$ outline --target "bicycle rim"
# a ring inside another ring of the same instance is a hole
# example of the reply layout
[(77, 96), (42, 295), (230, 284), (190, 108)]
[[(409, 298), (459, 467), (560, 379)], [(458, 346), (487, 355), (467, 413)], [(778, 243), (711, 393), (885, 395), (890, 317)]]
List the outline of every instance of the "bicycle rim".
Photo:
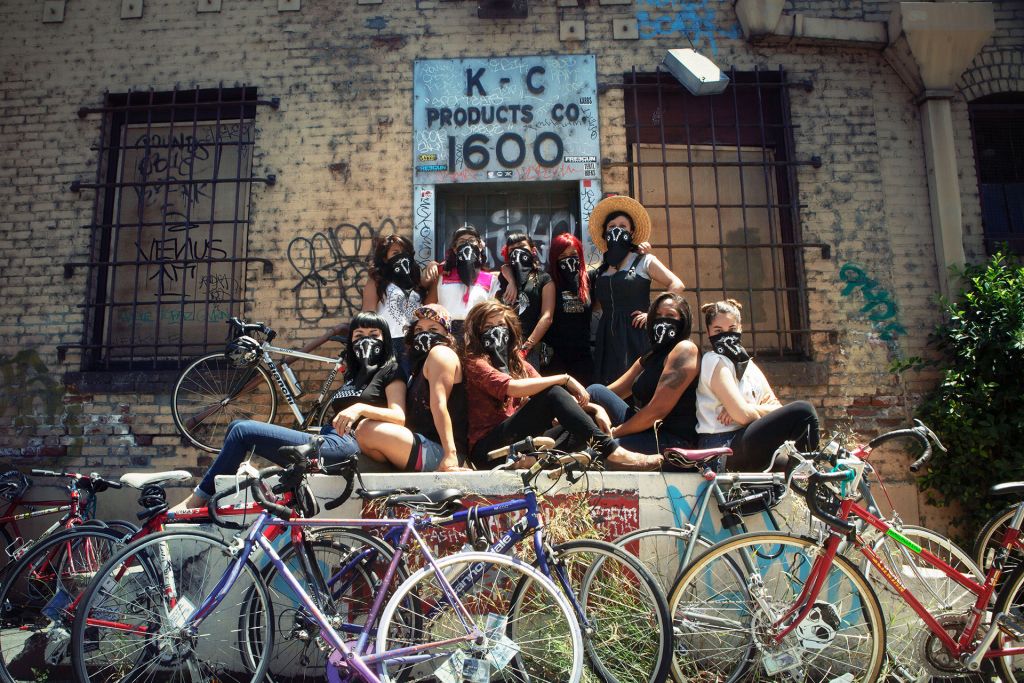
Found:
[[(225, 587), (225, 596), (215, 611), (192, 632), (185, 630), (186, 621), (225, 576), (233, 560), (231, 548), (218, 537), (196, 531), (171, 531), (148, 536), (132, 544), (111, 558), (100, 570), (77, 610), (72, 635), (72, 659), (77, 680), (111, 682), (128, 679), (134, 682), (215, 680), (219, 683), (256, 682), (263, 677), (268, 659), (265, 655), (273, 647), (273, 613), (266, 590), (253, 564), (245, 562), (236, 579)], [(251, 608), (258, 607), (258, 620), (249, 615), (243, 624), (243, 608)], [(260, 651), (252, 651), (252, 643), (260, 643)]]
[(552, 581), (522, 561), (492, 553), (459, 553), (436, 561), (438, 568), (451, 582), (473, 625), (487, 636), (477, 642), (471, 640), (445, 644), (439, 642), (465, 637), (469, 632), (460, 620), (457, 611), (445, 597), (432, 567), (425, 567), (414, 574), (398, 588), (382, 613), (377, 640), (377, 653), (413, 645), (425, 646), (419, 661), (398, 663), (386, 660), (380, 666), (381, 681), (425, 681), (449, 677), (460, 681), (471, 676), (473, 671), (487, 670), (490, 681), (525, 683), (576, 683), (582, 678), (583, 648), (579, 626), (566, 599)]
[[(1008, 614), (1017, 621), (1017, 628), (1004, 629), (997, 638), (994, 647), (1000, 649), (1024, 647), (1024, 629), (1019, 628), (1024, 609), (1024, 566), (1018, 566), (1010, 576), (1003, 581), (996, 598), (995, 613)], [(1024, 683), (1024, 655), (996, 658), (996, 665), (1002, 683)]]
[(277, 395), (268, 373), (261, 365), (238, 369), (220, 352), (198, 358), (178, 377), (172, 396), (172, 416), (179, 431), (194, 445), (209, 452), (217, 452), (221, 446), (231, 421), (249, 419), (268, 423), (273, 421), (277, 405)]
[(672, 648), (671, 627), (666, 600), (655, 579), (638, 560), (613, 544), (590, 540), (578, 540), (555, 546), (552, 571), (558, 584), (567, 581), (571, 595), (566, 597), (583, 611), (586, 623), (581, 625), (584, 646), (590, 666), (583, 680), (598, 680), (604, 683), (654, 683), (665, 680), (670, 664)]
[(695, 559), (713, 544), (690, 528), (661, 526), (647, 528), (628, 533), (613, 541), (614, 545), (624, 549), (642, 562), (655, 578), (663, 593), (667, 596), (675, 582), (682, 568), (681, 564), (692, 538), (696, 537), (697, 546), (690, 556)]
[(874, 681), (880, 673), (885, 653), (885, 630), (878, 599), (861, 573), (846, 558), (836, 557), (826, 576), (822, 590), (807, 617), (777, 645), (774, 638), (780, 620), (793, 607), (822, 548), (809, 539), (784, 534), (754, 533), (737, 536), (718, 544), (683, 571), (670, 599), (676, 637), (673, 677), (678, 680), (723, 681), (751, 681), (792, 679), (821, 683), (838, 680), (854, 683)]
[[(865, 560), (862, 564), (864, 574), (873, 586), (882, 606), (886, 623), (888, 670), (891, 677), (912, 683), (923, 676), (969, 680), (973, 674), (964, 670), (957, 660), (949, 657), (941, 643), (933, 638), (917, 614), (875, 568)], [(918, 553), (884, 535), (873, 546), (875, 551), (908, 591), (916, 597), (929, 613), (943, 623), (956, 639), (969, 618), (976, 596), (924, 561)], [(908, 525), (899, 529), (900, 533), (922, 548), (929, 551), (962, 573), (983, 584), (985, 579), (969, 554), (944, 536), (926, 528)]]
[(61, 680), (69, 680), (72, 674), (66, 657), (70, 638), (74, 602), (86, 589), (103, 563), (121, 546), (119, 534), (99, 527), (70, 530), (44, 539), (12, 566), (0, 590), (0, 680), (6, 683), (39, 681), (40, 671)]

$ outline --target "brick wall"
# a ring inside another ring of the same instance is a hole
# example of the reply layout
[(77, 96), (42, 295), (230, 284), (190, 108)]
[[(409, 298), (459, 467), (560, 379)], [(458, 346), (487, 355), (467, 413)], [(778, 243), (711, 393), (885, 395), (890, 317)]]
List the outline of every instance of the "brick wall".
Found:
[[(828, 426), (868, 435), (906, 421), (934, 376), (894, 377), (887, 369), (893, 359), (926, 353), (926, 334), (940, 318), (919, 116), (914, 100), (877, 51), (803, 47), (754, 48), (743, 41), (730, 1), (637, 0), (631, 6), (585, 3), (585, 7), (559, 8), (554, 0), (531, 0), (527, 22), (479, 20), (470, 0), (388, 0), (369, 6), (350, 0), (304, 0), (300, 12), (277, 12), (277, 0), (224, 0), (220, 13), (198, 13), (190, 0), (145, 0), (142, 18), (121, 20), (119, 3), (79, 0), (67, 3), (63, 23), (43, 23), (43, 6), (33, 0), (9, 0), (0, 5), (0, 208), (0, 382), (1, 453), (22, 465), (42, 460), (109, 471), (131, 467), (205, 467), (209, 458), (181, 445), (171, 420), (169, 388), (154, 376), (155, 392), (102, 390), (79, 374), (81, 355), (73, 349), (61, 360), (55, 347), (82, 339), (86, 270), (80, 267), (66, 278), (62, 266), (88, 255), (94, 195), (68, 192), (71, 181), (95, 176), (100, 116), (77, 117), (79, 107), (100, 105), (105, 91), (256, 85), (262, 97), (281, 97), (280, 109), (259, 109), (254, 174), (277, 174), (276, 186), (253, 186), (248, 254), (274, 262), (270, 275), (250, 268), (247, 285), (255, 300), (247, 314), (273, 324), (287, 344), (298, 346), (351, 314), (359, 283), (345, 283), (347, 299), (318, 315), (312, 290), (292, 291), (301, 276), (286, 258), (290, 242), (344, 224), (373, 231), (390, 224), (410, 233), (411, 68), (413, 59), (516, 54), (591, 52), (598, 56), (598, 81), (617, 82), (627, 69), (654, 70), (667, 49), (693, 44), (724, 66), (786, 68), (792, 80), (809, 79), (813, 90), (790, 90), (797, 159), (821, 156), (821, 168), (798, 167), (802, 237), (832, 245), (829, 259), (810, 249), (804, 253), (813, 354), (808, 362), (765, 365), (784, 399), (806, 398), (820, 408)], [(1021, 11), (999, 2), (997, 35), (964, 76), (957, 114), (968, 252), (978, 256), (980, 223), (964, 101), (1002, 89), (1021, 89)], [(600, 95), (602, 155), (626, 158), (622, 90), (611, 89)], [(812, 2), (814, 15), (883, 21), (889, 2)], [(886, 292), (899, 311), (888, 333), (869, 319), (863, 292)], [(612, 19), (638, 19), (640, 40), (612, 40)], [(584, 20), (586, 41), (559, 41), (560, 20)], [(627, 171), (613, 167), (602, 176), (605, 191), (627, 191)], [(882, 469), (905, 481), (904, 459), (895, 458)], [(854, 273), (872, 286), (848, 288), (842, 274)], [(796, 1), (787, 11), (812, 11)], [(367, 247), (346, 242), (350, 254)]]

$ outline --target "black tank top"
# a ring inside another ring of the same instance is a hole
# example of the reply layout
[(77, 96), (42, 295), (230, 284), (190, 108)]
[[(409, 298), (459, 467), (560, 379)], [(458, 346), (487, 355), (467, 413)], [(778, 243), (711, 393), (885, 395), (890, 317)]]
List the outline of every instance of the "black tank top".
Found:
[[(684, 391), (677, 402), (664, 418), (662, 427), (675, 435), (692, 443), (696, 443), (697, 439), (696, 394), (698, 382), (695, 378)], [(643, 369), (632, 386), (632, 397), (634, 408), (638, 410), (649, 403), (653, 398), (664, 367), (669, 350), (651, 354), (640, 361)]]
[[(438, 443), (441, 443), (430, 407), (429, 384), (421, 368), (409, 380), (406, 399), (407, 407), (406, 425), (410, 430)], [(453, 386), (447, 402), (448, 411), (451, 418), (456, 449), (460, 461), (469, 454), (468, 439), (468, 405), (464, 381)]]

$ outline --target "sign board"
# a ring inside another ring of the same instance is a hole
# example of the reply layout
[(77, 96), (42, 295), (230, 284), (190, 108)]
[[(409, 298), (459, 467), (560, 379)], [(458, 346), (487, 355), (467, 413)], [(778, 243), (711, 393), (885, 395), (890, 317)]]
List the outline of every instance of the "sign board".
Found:
[(600, 159), (596, 67), (594, 55), (564, 55), (560, 56), (419, 60), (414, 65), (414, 108), (413, 183), (422, 186), (455, 183), (598, 179)]

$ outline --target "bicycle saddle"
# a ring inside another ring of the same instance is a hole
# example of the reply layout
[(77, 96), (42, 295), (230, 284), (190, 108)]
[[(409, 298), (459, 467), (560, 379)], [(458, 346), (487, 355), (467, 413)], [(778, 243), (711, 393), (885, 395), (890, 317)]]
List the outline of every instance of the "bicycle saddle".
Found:
[(121, 483), (133, 488), (141, 489), (149, 485), (154, 485), (172, 481), (186, 481), (192, 479), (192, 474), (186, 471), (179, 470), (148, 473), (130, 473), (122, 475), (119, 480)]
[(664, 450), (664, 455), (665, 459), (678, 465), (689, 466), (700, 464), (719, 457), (731, 455), (733, 449), (726, 447), (718, 447), (709, 449), (696, 449), (668, 448)]
[(991, 487), (990, 492), (991, 495), (1003, 495), (1024, 493), (1024, 482), (1019, 481), (1017, 482), (1004, 482)]
[(390, 496), (387, 500), (387, 506), (398, 505), (417, 510), (430, 514), (441, 515), (451, 514), (462, 507), (461, 499), (466, 494), (458, 489), (443, 489), (443, 490), (414, 494)]

